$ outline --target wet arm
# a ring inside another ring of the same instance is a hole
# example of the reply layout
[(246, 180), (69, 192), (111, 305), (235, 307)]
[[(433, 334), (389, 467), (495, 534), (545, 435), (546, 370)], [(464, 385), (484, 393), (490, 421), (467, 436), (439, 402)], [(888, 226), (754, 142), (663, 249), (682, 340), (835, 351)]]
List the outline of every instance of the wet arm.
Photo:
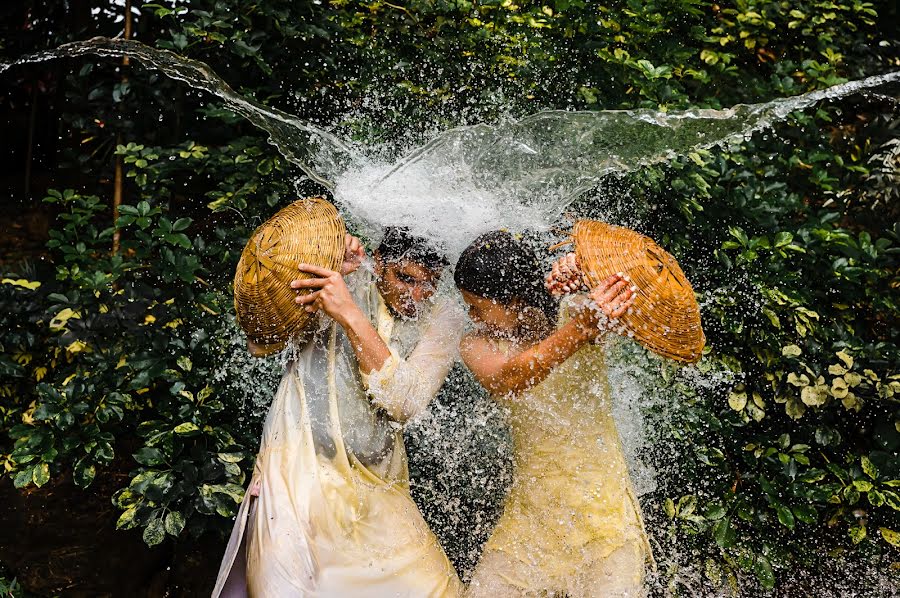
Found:
[(479, 381), (492, 395), (518, 394), (542, 382), (556, 366), (562, 363), (588, 342), (596, 338), (596, 329), (592, 331), (576, 320), (571, 320), (546, 339), (513, 357), (506, 356), (497, 348), (495, 343), (484, 337), (471, 335), (465, 338), (460, 348), (462, 359)]

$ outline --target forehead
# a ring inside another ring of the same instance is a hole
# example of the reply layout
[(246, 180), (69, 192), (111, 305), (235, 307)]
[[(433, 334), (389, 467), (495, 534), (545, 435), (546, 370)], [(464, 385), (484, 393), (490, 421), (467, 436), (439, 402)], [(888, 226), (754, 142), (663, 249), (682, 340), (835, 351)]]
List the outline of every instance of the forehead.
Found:
[(390, 263), (388, 267), (396, 274), (402, 274), (413, 279), (423, 281), (433, 281), (440, 277), (440, 273), (435, 271), (415, 262), (407, 260)]

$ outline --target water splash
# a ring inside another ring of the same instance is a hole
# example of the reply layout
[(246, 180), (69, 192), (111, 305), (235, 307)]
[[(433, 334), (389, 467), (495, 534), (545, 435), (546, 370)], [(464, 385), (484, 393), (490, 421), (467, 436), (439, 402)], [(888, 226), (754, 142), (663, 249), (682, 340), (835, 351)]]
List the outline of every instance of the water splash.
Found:
[(129, 57), (197, 89), (201, 89), (223, 100), (226, 106), (269, 134), (271, 143), (290, 161), (300, 167), (310, 178), (332, 191), (346, 215), (351, 215), (363, 232), (376, 239), (385, 225), (402, 225), (443, 245), (450, 255), (456, 254), (476, 235), (495, 228), (546, 230), (557, 224), (560, 216), (580, 196), (597, 187), (606, 176), (625, 173), (690, 152), (739, 141), (786, 118), (790, 113), (900, 81), (900, 72), (887, 73), (796, 96), (755, 104), (744, 104), (725, 109), (694, 109), (668, 112), (649, 110), (545, 111), (517, 120), (453, 128), (394, 161), (369, 161), (361, 151), (322, 128), (238, 94), (206, 64), (130, 40), (93, 38), (0, 64), (0, 74), (12, 66), (69, 57), (94, 55), (108, 58)]
[(192, 88), (204, 90), (221, 99), (228, 108), (269, 134), (269, 140), (284, 157), (301, 168), (311, 179), (329, 189), (334, 187), (333, 179), (348, 169), (358, 155), (352, 147), (329, 132), (287, 113), (238, 94), (205, 63), (185, 58), (167, 50), (156, 49), (137, 41), (96, 37), (89, 40), (64, 44), (55, 49), (28, 55), (9, 63), (0, 62), (0, 74), (14, 66), (72, 57), (97, 56), (109, 58), (129, 57), (142, 63), (145, 67), (157, 70), (176, 80), (186, 83)]
[(515, 230), (551, 228), (577, 198), (597, 188), (606, 176), (619, 175), (695, 151), (738, 142), (785, 119), (790, 114), (828, 100), (843, 98), (900, 81), (900, 72), (891, 72), (788, 98), (781, 98), (765, 103), (737, 105), (727, 109), (695, 109), (667, 112), (648, 110), (548, 111), (501, 123), (466, 126), (446, 131), (392, 164), (372, 164), (339, 178), (335, 194), (354, 212), (380, 224), (404, 224), (425, 237), (441, 239), (452, 253), (461, 250), (470, 239), (485, 231), (500, 228)]
[[(739, 141), (784, 119), (793, 112), (900, 81), (900, 72), (885, 74), (794, 97), (718, 110), (693, 109), (684, 111), (620, 110), (589, 112), (546, 111), (518, 120), (456, 128), (443, 133), (395, 161), (366, 159), (361, 149), (349, 145), (326, 130), (237, 94), (205, 64), (131, 41), (97, 38), (22, 58), (10, 64), (0, 64), (0, 74), (12, 66), (62, 58), (94, 55), (110, 58), (128, 56), (175, 79), (222, 99), (227, 107), (269, 133), (271, 144), (315, 181), (332, 190), (346, 215), (361, 222), (374, 237), (384, 225), (406, 225), (417, 233), (441, 241), (452, 256), (479, 233), (496, 228), (545, 230), (557, 223), (561, 214), (578, 198), (596, 188), (607, 176), (625, 173), (693, 151)], [(497, 412), (488, 404), (473, 405), (464, 401), (474, 396), (461, 381), (446, 401), (438, 400), (429, 415), (408, 430), (408, 441), (421, 449), (411, 463), (418, 485), (414, 487), (443, 540), (459, 552), (457, 563), (465, 570), (477, 559), (479, 544), (492, 525), (490, 516), (471, 529), (468, 512), (496, 514), (498, 492), (484, 492), (487, 483), (501, 489), (510, 472), (499, 457), (508, 458), (507, 439), (498, 433)], [(640, 455), (653, 423), (641, 418), (637, 404), (667, 404), (655, 381), (644, 376), (647, 364), (621, 352), (612, 356), (609, 375), (617, 394), (615, 412), (635, 484), (641, 494), (659, 494), (659, 476)], [(250, 398), (263, 408), (271, 393), (261, 385), (256, 393), (246, 393), (247, 381), (273, 374), (270, 370), (256, 372), (247, 361), (241, 336), (232, 326), (222, 333), (226, 356), (214, 377), (237, 402)], [(665, 544), (662, 521), (653, 538), (661, 543), (656, 554), (667, 554), (669, 563), (680, 568), (678, 583), (693, 595), (717, 595), (705, 589), (703, 563), (694, 553), (679, 554), (677, 542)], [(689, 385), (729, 386), (730, 380), (717, 379), (694, 368), (684, 368), (681, 374)], [(479, 477), (471, 475), (471, 459), (474, 452), (488, 473)], [(466, 500), (476, 505), (467, 511)]]

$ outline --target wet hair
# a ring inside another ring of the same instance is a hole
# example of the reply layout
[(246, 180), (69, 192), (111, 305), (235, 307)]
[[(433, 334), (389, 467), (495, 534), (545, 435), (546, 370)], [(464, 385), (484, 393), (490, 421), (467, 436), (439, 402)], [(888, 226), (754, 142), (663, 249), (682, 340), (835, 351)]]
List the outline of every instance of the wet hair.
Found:
[(413, 262), (433, 271), (440, 271), (449, 264), (446, 256), (430, 243), (427, 239), (411, 234), (406, 228), (396, 227), (387, 227), (380, 244), (376, 250), (385, 264), (390, 264), (405, 261)]
[(525, 244), (506, 231), (494, 231), (481, 235), (467, 247), (461, 255), (455, 269), (454, 280), (458, 288), (490, 300), (506, 305), (516, 300), (542, 311), (551, 323), (556, 321), (558, 303), (545, 288), (541, 265), (534, 251)]

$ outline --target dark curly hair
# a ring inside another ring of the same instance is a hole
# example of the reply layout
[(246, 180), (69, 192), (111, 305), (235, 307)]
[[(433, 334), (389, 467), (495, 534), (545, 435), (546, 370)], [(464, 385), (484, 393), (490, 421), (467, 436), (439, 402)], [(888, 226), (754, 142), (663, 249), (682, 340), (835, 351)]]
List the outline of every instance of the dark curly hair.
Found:
[(440, 271), (449, 264), (445, 255), (438, 250), (434, 245), (424, 238), (411, 234), (408, 229), (401, 227), (389, 226), (385, 230), (380, 244), (376, 250), (385, 263), (394, 263), (402, 261), (410, 261), (421, 265), (433, 271)]
[(454, 280), (457, 288), (506, 305), (516, 299), (527, 305), (541, 310), (551, 323), (556, 321), (558, 303), (545, 288), (541, 265), (534, 251), (524, 243), (514, 238), (509, 232), (498, 230), (481, 235), (467, 247), (461, 255), (455, 269)]

